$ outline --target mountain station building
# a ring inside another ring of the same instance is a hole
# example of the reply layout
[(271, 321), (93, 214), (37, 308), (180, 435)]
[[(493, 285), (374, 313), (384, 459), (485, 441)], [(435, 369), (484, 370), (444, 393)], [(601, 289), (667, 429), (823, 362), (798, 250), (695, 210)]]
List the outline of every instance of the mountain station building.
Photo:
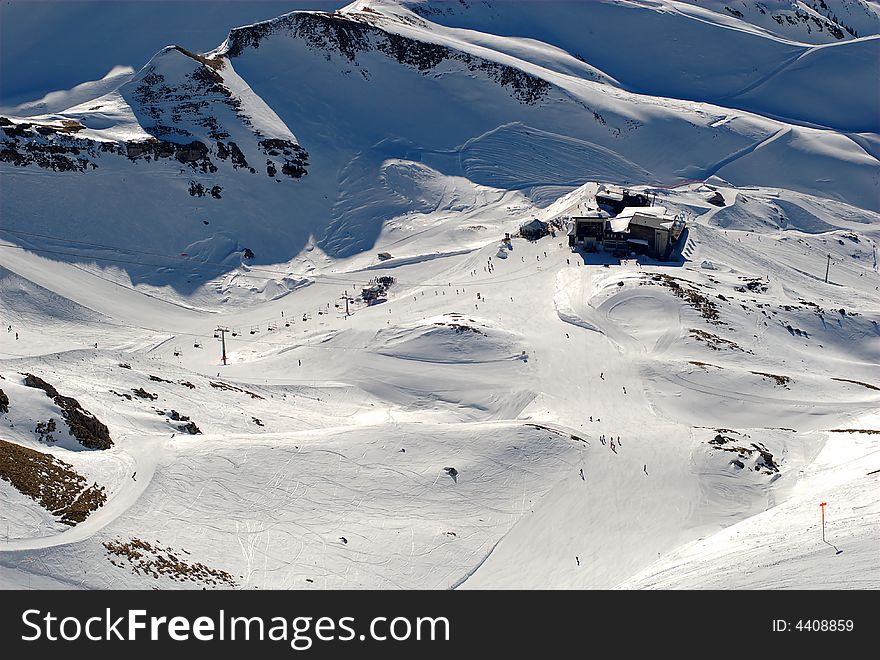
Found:
[[(648, 198), (646, 194), (612, 190), (598, 192), (594, 198), (589, 198), (574, 204), (560, 214), (558, 218), (568, 222), (569, 246), (578, 246), (588, 251), (597, 251), (600, 246), (606, 251), (641, 254), (660, 259), (668, 259), (683, 233), (687, 223), (682, 218), (670, 215), (665, 207), (647, 205)], [(625, 200), (643, 204), (635, 206), (620, 206)]]

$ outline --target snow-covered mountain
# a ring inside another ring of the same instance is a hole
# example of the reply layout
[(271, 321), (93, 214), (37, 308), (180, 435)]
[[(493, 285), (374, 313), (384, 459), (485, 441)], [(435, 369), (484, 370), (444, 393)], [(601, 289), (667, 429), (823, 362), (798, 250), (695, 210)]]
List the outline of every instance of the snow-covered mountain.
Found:
[[(639, 0), (582, 2), (360, 0), (334, 11), (296, 11), (232, 29), (217, 47), (158, 44), (146, 64), (9, 105), (0, 112), (0, 390), (0, 493), (10, 538), (0, 540), (0, 584), (105, 587), (182, 586), (297, 587), (799, 587), (807, 565), (821, 564), (831, 586), (878, 586), (880, 571), (868, 559), (880, 532), (874, 460), (879, 383), (880, 94), (878, 5), (860, 0), (773, 2)], [(594, 203), (599, 184), (632, 187), (689, 224), (670, 261), (570, 251), (565, 233), (566, 208)], [(842, 554), (816, 540), (817, 504), (830, 499), (829, 531), (847, 542)], [(552, 237), (498, 243), (533, 217), (556, 224)], [(104, 22), (123, 21), (132, 7), (104, 5)], [(159, 557), (167, 551), (192, 557), (177, 564), (172, 575)], [(202, 31), (237, 17), (230, 9), (199, 24)], [(360, 290), (378, 284), (381, 304), (368, 304)], [(229, 364), (219, 360), (221, 327)]]

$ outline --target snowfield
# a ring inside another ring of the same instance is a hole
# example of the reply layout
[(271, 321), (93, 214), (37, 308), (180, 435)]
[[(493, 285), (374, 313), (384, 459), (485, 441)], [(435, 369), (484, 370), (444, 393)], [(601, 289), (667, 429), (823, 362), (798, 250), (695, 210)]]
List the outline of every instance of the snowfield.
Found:
[[(17, 73), (0, 108), (0, 588), (473, 589), (880, 588), (880, 267), (880, 142), (876, 88), (880, 22), (875, 4), (852, 0), (781, 2), (670, 2), (512, 3), (361, 0), (336, 11), (296, 12), (238, 28), (241, 8), (228, 12), (230, 35), (213, 49), (158, 43), (151, 58), (97, 80), (26, 100), (26, 79)], [(669, 261), (570, 249), (562, 214), (575, 203), (592, 204), (600, 184), (630, 186), (689, 223)], [(532, 218), (555, 222), (552, 234), (530, 241), (517, 233)], [(93, 52), (82, 63), (83, 81), (93, 74)], [(361, 292), (379, 286), (374, 305)], [(819, 505), (827, 501), (824, 540)]]

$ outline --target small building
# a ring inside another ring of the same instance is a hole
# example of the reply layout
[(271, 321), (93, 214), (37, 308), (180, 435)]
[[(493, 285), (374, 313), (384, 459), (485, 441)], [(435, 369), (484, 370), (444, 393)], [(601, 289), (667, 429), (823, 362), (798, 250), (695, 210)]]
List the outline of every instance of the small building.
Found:
[(385, 288), (377, 284), (362, 288), (361, 297), (367, 304), (372, 305), (380, 301), (382, 296), (385, 294)]
[(520, 226), (520, 234), (525, 238), (531, 240), (536, 240), (550, 233), (549, 224), (538, 219), (534, 219)]

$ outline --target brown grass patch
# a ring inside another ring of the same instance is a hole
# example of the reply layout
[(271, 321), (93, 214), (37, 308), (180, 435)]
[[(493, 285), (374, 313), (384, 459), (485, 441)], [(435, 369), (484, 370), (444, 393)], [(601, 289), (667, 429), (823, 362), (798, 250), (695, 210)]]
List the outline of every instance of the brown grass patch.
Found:
[[(129, 541), (108, 541), (103, 543), (109, 555), (127, 560), (132, 572), (137, 575), (143, 574), (157, 579), (161, 576), (180, 582), (188, 581), (221, 587), (234, 587), (238, 585), (232, 575), (225, 571), (211, 568), (199, 562), (189, 562), (179, 557), (175, 551), (168, 547), (164, 547), (157, 543), (153, 544), (137, 538), (133, 538)], [(124, 568), (124, 564), (118, 563), (111, 558), (110, 561), (116, 566)], [(180, 551), (189, 554), (185, 549)]]
[(94, 511), (103, 506), (106, 501), (105, 488), (95, 483), (87, 487), (87, 480), (75, 471), (71, 465), (52, 456), (0, 439), (0, 478), (8, 482), (23, 494), (33, 499), (54, 515), (59, 517), (61, 522), (72, 526), (83, 521)]
[(793, 381), (790, 377), (782, 375), (770, 374), (771, 373), (757, 372), (753, 371), (749, 373), (751, 373), (774, 381), (776, 385), (786, 387), (788, 390), (788, 384)]

